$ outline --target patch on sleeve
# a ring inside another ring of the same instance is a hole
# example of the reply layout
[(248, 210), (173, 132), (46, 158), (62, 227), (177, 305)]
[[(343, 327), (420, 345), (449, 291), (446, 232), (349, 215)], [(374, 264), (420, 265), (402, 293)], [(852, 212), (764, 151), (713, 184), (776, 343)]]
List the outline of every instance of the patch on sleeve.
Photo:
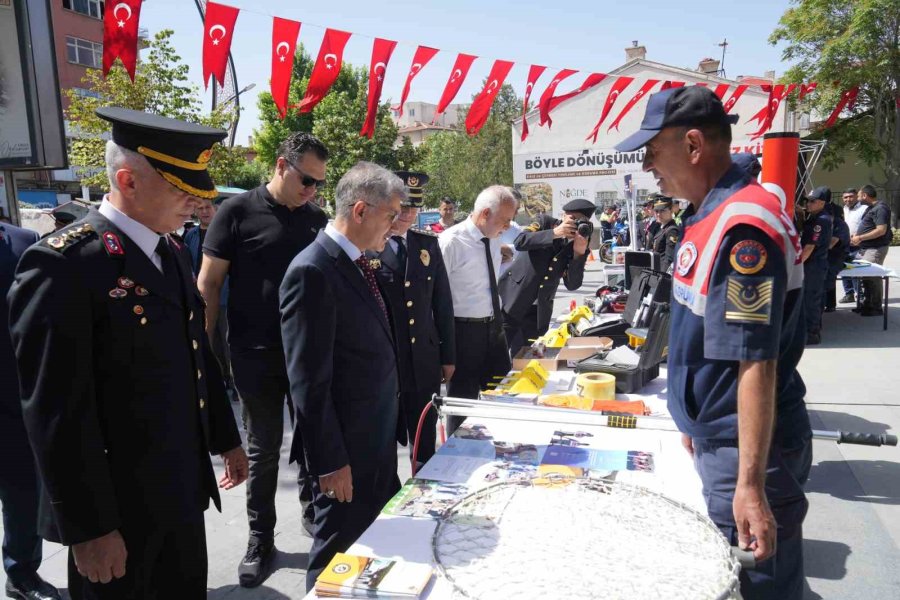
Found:
[(536, 232), (540, 230), (541, 226), (540, 222), (533, 222), (524, 229), (527, 231), (532, 232)]
[(741, 274), (750, 275), (757, 273), (764, 268), (767, 260), (767, 252), (763, 244), (755, 240), (743, 240), (733, 246), (730, 255), (730, 263), (733, 269)]
[(725, 313), (725, 321), (731, 323), (737, 323), (769, 325), (771, 320), (774, 277), (751, 277), (729, 276), (727, 280), (727, 287)]

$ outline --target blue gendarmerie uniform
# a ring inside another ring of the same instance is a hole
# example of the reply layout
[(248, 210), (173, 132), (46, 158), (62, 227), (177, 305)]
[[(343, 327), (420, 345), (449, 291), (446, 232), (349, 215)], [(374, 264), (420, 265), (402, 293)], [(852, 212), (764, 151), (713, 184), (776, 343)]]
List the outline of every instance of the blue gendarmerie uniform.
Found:
[(798, 234), (776, 198), (750, 179), (738, 166), (732, 166), (705, 198), (696, 215), (691, 208), (685, 214), (674, 265), (672, 315), (668, 368), (668, 407), (680, 430), (694, 439), (694, 456), (709, 514), (733, 545), (738, 542), (732, 507), (738, 469), (737, 383), (740, 361), (777, 360), (776, 425), (769, 460), (765, 492), (778, 524), (777, 555), (741, 575), (743, 596), (747, 599), (763, 598), (800, 599), (803, 591), (801, 526), (808, 506), (802, 487), (808, 474), (811, 458), (811, 430), (804, 400), (805, 386), (796, 369), (804, 348), (805, 332), (802, 321), (802, 272)]
[(806, 332), (817, 333), (821, 330), (823, 299), (826, 278), (828, 271), (828, 253), (833, 229), (832, 218), (825, 209), (817, 213), (808, 215), (804, 223), (801, 238), (801, 246), (814, 245), (815, 249), (808, 259), (803, 263), (804, 271), (804, 309)]

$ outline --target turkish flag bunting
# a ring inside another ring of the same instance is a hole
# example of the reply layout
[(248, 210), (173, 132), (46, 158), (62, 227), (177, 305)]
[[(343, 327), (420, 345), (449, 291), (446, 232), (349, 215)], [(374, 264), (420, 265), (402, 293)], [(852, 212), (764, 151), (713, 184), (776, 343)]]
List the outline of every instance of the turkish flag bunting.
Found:
[(465, 121), (466, 132), (470, 136), (476, 135), (486, 122), (492, 105), (514, 63), (510, 61), (496, 60), (488, 76), (485, 86), (474, 100), (470, 108)]
[(525, 141), (529, 133), (528, 125), (526, 115), (531, 94), (534, 86), (537, 80), (542, 74), (546, 70), (546, 66), (532, 65), (529, 70), (523, 101), (523, 109), (521, 141)]
[(398, 42), (379, 38), (376, 38), (374, 42), (369, 74), (367, 108), (367, 114), (360, 135), (371, 139), (374, 134), (378, 107), (384, 81), (387, 65)]
[(338, 77), (342, 67), (342, 56), (346, 44), (352, 33), (328, 28), (325, 33), (316, 62), (312, 71), (305, 95), (298, 105), (300, 114), (310, 112), (327, 94), (330, 88)]
[(773, 86), (765, 85), (760, 86), (761, 89), (769, 93), (769, 98), (766, 106), (765, 106), (746, 122), (755, 121), (759, 123), (764, 123), (771, 113), (774, 118), (774, 113), (772, 113), (771, 108), (774, 101), (776, 110), (781, 100), (784, 96), (785, 86), (782, 84)]
[(133, 83), (134, 82), (137, 56), (138, 30), (139, 19), (142, 0), (123, 0), (105, 10), (104, 19), (103, 54), (103, 76), (106, 77), (115, 59), (120, 58)]
[(286, 116), (290, 84), (297, 38), (302, 24), (295, 21), (275, 17), (273, 22), (272, 45), (272, 64), (270, 85), (272, 97), (282, 119)]
[(715, 93), (719, 99), (724, 102), (724, 97), (731, 85), (727, 84), (718, 84), (715, 89)]
[(855, 104), (859, 91), (859, 87), (857, 86), (843, 92), (837, 105), (827, 120), (825, 126), (827, 128), (834, 126), (840, 114), (845, 107), (849, 110), (851, 110)]
[(815, 90), (817, 86), (817, 82), (812, 82), (808, 84), (800, 84), (800, 89), (799, 93), (798, 100), (803, 100), (804, 97)]
[(606, 99), (600, 118), (585, 140), (592, 140), (592, 143), (596, 143), (600, 128), (611, 110), (622, 91), (626, 89), (635, 78), (630, 77), (619, 77), (613, 84)]
[(686, 83), (682, 81), (667, 80), (662, 84), (660, 91), (663, 91), (667, 89), (673, 88), (677, 88), (682, 87), (686, 85)]
[(413, 58), (412, 63), (403, 88), (399, 105), (392, 107), (395, 110), (399, 110), (399, 115), (403, 116), (403, 107), (408, 96), (412, 81), (424, 67), (440, 50), (424, 46), (419, 46), (416, 51)]
[(233, 36), (234, 26), (239, 13), (239, 9), (229, 6), (208, 1), (206, 7), (204, 29), (204, 37), (202, 61), (204, 85), (208, 88), (210, 75), (214, 76), (219, 85), (224, 85), (225, 71)]
[(444, 112), (447, 107), (455, 97), (467, 76), (472, 64), (477, 57), (473, 55), (469, 55), (460, 53), (455, 61), (454, 66), (436, 109), (435, 116), (433, 122), (436, 120), (438, 115)]
[(549, 119), (549, 112), (555, 109), (561, 103), (577, 96), (601, 83), (608, 75), (600, 73), (594, 73), (589, 75), (579, 87), (571, 92), (550, 98), (547, 106), (548, 116), (548, 123), (552, 124)]
[(617, 131), (621, 121), (628, 112), (660, 81), (651, 79), (651, 80), (647, 80), (639, 90), (629, 101), (607, 130), (608, 132), (615, 128)]
[(774, 86), (771, 90), (767, 107), (760, 112), (766, 112), (760, 128), (751, 138), (751, 140), (759, 137), (771, 128), (781, 102), (787, 98), (797, 87), (797, 84), (792, 84), (786, 85), (780, 84)]
[(726, 114), (730, 112), (733, 108), (736, 103), (740, 98), (749, 86), (745, 84), (743, 85), (738, 85), (735, 90), (730, 97), (724, 104), (724, 109)]
[(539, 100), (538, 106), (540, 116), (538, 125), (542, 126), (548, 123), (552, 125), (552, 121), (549, 117), (550, 107), (550, 103), (559, 84), (564, 80), (577, 72), (576, 70), (568, 69), (563, 69), (558, 72), (542, 94)]
[(694, 84), (696, 85), (694, 86), (703, 87), (708, 87), (708, 84), (704, 82), (698, 82)]

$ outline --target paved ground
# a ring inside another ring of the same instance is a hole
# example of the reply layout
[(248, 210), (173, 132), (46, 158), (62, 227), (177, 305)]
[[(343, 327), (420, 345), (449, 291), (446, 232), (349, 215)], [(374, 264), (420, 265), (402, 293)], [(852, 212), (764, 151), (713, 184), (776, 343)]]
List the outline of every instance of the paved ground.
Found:
[[(814, 462), (807, 489), (811, 505), (805, 528), (805, 559), (808, 581), (807, 600), (868, 598), (900, 599), (900, 472), (900, 448), (869, 448), (816, 440)], [(808, 401), (814, 428), (897, 434), (900, 415), (900, 282), (894, 282), (890, 296), (892, 309), (888, 331), (881, 331), (881, 318), (862, 318), (851, 312), (848, 304), (825, 316), (824, 344), (808, 349), (799, 367), (808, 387)], [(209, 598), (268, 600), (303, 598), (309, 538), (303, 535), (296, 493), (295, 469), (286, 464), (290, 433), (287, 429), (277, 499), (279, 518), (275, 539), (279, 551), (274, 574), (258, 589), (246, 590), (236, 586), (236, 568), (247, 543), (244, 486), (223, 494), (223, 513), (207, 512), (209, 559)], [(66, 552), (59, 545), (44, 543), (45, 559), (40, 574), (61, 588), (65, 588)], [(595, 289), (602, 280), (598, 262), (590, 263), (583, 290)], [(584, 292), (562, 292), (557, 296), (557, 307), (562, 310), (572, 298), (580, 298)], [(886, 264), (900, 272), (900, 248), (892, 248)], [(401, 480), (409, 476), (407, 452), (400, 447)]]

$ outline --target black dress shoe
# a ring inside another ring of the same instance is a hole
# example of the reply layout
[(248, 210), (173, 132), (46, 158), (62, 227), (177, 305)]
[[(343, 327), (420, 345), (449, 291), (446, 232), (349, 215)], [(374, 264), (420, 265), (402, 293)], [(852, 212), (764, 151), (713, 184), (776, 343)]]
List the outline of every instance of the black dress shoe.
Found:
[(7, 597), (16, 599), (27, 600), (61, 600), (61, 596), (59, 592), (55, 587), (43, 580), (36, 573), (33, 576), (25, 578), (15, 583), (7, 578), (5, 589)]
[(818, 332), (807, 332), (806, 346), (813, 345), (817, 345), (821, 343), (821, 334)]
[(257, 587), (268, 577), (274, 556), (275, 549), (273, 541), (264, 542), (252, 539), (248, 543), (247, 551), (239, 566), (238, 573), (240, 586), (247, 588)]

